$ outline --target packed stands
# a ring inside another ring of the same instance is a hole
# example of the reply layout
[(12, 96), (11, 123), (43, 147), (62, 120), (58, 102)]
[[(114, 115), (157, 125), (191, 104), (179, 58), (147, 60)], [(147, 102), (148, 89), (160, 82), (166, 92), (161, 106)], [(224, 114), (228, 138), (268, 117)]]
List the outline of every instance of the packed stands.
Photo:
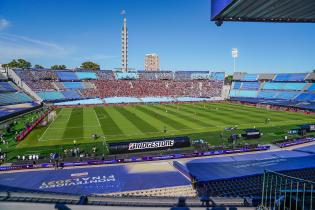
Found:
[[(151, 72), (140, 71), (126, 72), (104, 70), (100, 71), (79, 70), (75, 71), (65, 70), (28, 70), (14, 69), (15, 73), (44, 101), (53, 101), (80, 100), (95, 98), (103, 99), (108, 98), (119, 97), (115, 99), (107, 99), (107, 101), (113, 100), (114, 102), (123, 97), (135, 98), (130, 103), (140, 102), (151, 102), (176, 101), (173, 99), (165, 99), (171, 97), (204, 98), (221, 97), (225, 73), (223, 72), (193, 71), (185, 71), (173, 72), (169, 71)], [(245, 83), (244, 87), (250, 86), (250, 84)], [(139, 98), (147, 98), (143, 101)]]

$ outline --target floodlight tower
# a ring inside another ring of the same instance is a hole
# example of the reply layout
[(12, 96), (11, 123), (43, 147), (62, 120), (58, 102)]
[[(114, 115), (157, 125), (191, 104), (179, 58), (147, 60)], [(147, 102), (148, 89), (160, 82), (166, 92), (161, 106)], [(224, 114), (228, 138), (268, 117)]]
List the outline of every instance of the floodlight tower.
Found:
[(235, 72), (236, 68), (236, 59), (238, 56), (238, 49), (237, 48), (233, 48), (232, 51), (232, 56), (234, 63), (233, 74)]
[(126, 12), (124, 9), (121, 13), (121, 14), (123, 17), (123, 26), (121, 36), (121, 44), (122, 50), (121, 48), (122, 56), (122, 67), (121, 65), (122, 71), (127, 71), (128, 69), (128, 31), (127, 27)]

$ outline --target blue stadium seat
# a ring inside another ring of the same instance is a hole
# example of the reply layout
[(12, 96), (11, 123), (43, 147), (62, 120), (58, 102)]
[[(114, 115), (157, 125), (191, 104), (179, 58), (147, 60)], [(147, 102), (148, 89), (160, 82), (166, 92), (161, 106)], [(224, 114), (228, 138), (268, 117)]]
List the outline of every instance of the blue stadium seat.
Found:
[(14, 86), (14, 84), (13, 83), (9, 81), (10, 82), (0, 82), (0, 92), (16, 92), (17, 90)]
[(232, 85), (233, 89), (240, 89), (240, 88), (242, 84), (241, 82), (233, 82)]
[(258, 82), (242, 82), (242, 84), (241, 89), (248, 90), (258, 90), (260, 85), (260, 83)]
[(263, 89), (268, 90), (284, 90), (284, 87), (286, 83), (272, 82), (267, 82), (263, 85)]
[(76, 72), (76, 77), (77, 75), (78, 79), (82, 80), (89, 79), (97, 79), (97, 77), (96, 73), (92, 72)]
[(304, 80), (307, 75), (306, 73), (297, 73), (289, 74), (283, 73), (285, 74), (277, 74), (274, 80), (275, 81), (304, 81)]
[(284, 88), (283, 86), (284, 90), (303, 90), (303, 89), (307, 83), (285, 83)]
[(61, 100), (65, 99), (64, 95), (60, 92), (56, 91), (40, 91), (42, 92), (37, 92), (38, 96), (42, 98), (45, 101), (54, 101)]
[(315, 91), (315, 83), (310, 84), (312, 85), (306, 90), (311, 91)]
[(245, 74), (243, 78), (240, 80), (245, 81), (257, 81), (258, 75), (256, 74)]
[(80, 99), (81, 97), (79, 93), (75, 91), (66, 91), (62, 92), (62, 93), (66, 99)]
[(67, 89), (83, 89), (85, 88), (82, 82), (63, 82), (64, 87)]
[(225, 78), (225, 73), (223, 72), (211, 72), (210, 75), (211, 73), (211, 78), (215, 80), (218, 80), (223, 81)]
[(239, 91), (237, 90), (231, 90), (229, 96), (232, 97), (238, 97), (239, 93)]
[(79, 80), (79, 79), (76, 74), (75, 72), (70, 72), (56, 71), (57, 75), (61, 81), (70, 81)]
[(239, 95), (237, 96), (242, 97), (251, 97), (252, 98), (257, 97), (257, 91), (247, 90), (240, 90), (239, 93)]
[(32, 102), (33, 100), (33, 99), (24, 93), (20, 92), (15, 92), (11, 93), (0, 93), (0, 105), (13, 104), (21, 103)]
[(279, 92), (276, 96), (276, 98), (280, 99), (291, 100), (295, 98), (299, 93), (293, 92)]
[(277, 92), (270, 92), (264, 91), (260, 91), (258, 95), (258, 98), (267, 99), (274, 99), (277, 94)]
[(315, 94), (307, 93), (301, 93), (300, 95), (295, 98), (295, 100), (300, 101), (314, 101), (315, 99)]

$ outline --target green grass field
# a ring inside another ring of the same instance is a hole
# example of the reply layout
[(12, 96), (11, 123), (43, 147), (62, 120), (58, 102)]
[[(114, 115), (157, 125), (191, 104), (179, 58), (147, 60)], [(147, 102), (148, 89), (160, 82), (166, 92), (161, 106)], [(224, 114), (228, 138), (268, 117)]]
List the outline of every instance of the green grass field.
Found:
[[(88, 143), (93, 144), (104, 141), (108, 142), (125, 140), (178, 135), (188, 135), (193, 139), (203, 139), (208, 141), (212, 145), (223, 144), (219, 134), (224, 131), (224, 128), (238, 125), (239, 131), (244, 128), (260, 128), (264, 134), (262, 138), (258, 140), (249, 140), (249, 143), (268, 143), (285, 135), (287, 131), (301, 124), (308, 123), (315, 123), (315, 116), (298, 113), (293, 113), (269, 110), (235, 104), (221, 103), (209, 103), (199, 104), (164, 105), (113, 106), (107, 107), (102, 106), (82, 108), (63, 108), (57, 110), (57, 116), (51, 123), (46, 126), (39, 126), (25, 139), (16, 146), (19, 149), (34, 147), (42, 147), (60, 145), (73, 145), (74, 141), (78, 144), (84, 144)], [(101, 137), (95, 140), (91, 138), (91, 134), (96, 134)], [(270, 118), (272, 122), (265, 124), (265, 118)], [(232, 133), (225, 131), (223, 136), (227, 137)], [(164, 126), (168, 132), (164, 134)]]

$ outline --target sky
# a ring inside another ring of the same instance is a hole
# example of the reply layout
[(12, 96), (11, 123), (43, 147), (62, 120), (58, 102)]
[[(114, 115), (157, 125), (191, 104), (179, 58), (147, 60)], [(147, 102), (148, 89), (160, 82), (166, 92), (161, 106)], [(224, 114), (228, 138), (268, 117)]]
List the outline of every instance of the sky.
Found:
[(144, 69), (144, 56), (148, 53), (157, 53), (160, 57), (162, 70), (204, 70), (233, 72), (233, 60), (231, 56), (231, 48), (238, 48), (239, 54), (236, 63), (236, 70), (252, 73), (273, 72), (306, 72), (315, 69), (315, 24), (258, 23), (231, 23), (225, 22), (221, 27), (217, 27), (210, 19), (210, 0), (0, 0), (0, 63), (6, 63), (13, 59), (22, 58), (29, 60), (33, 64), (40, 64), (46, 67), (56, 64), (64, 64), (71, 68), (78, 67), (83, 61), (92, 61), (100, 64), (102, 69), (113, 69), (121, 66), (121, 46), (120, 39), (122, 24), (121, 10), (126, 10), (129, 36), (129, 66), (139, 70)]

